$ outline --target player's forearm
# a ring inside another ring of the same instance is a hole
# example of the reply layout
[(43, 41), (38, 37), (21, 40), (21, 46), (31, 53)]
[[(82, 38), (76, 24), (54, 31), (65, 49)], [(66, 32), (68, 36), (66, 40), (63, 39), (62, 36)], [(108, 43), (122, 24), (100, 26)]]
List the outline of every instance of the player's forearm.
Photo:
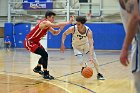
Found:
[(72, 23), (72, 21), (68, 21), (66, 22), (56, 23), (56, 26), (59, 27), (67, 25)]
[(134, 16), (128, 21), (127, 30), (126, 37), (125, 38), (123, 48), (126, 50), (128, 50), (131, 43), (137, 31), (138, 21), (138, 19)]
[(64, 32), (62, 36), (62, 40), (61, 44), (64, 44), (65, 43), (66, 35)]
[(72, 24), (72, 23), (74, 20), (74, 16), (72, 16), (69, 21), (65, 22), (58, 23), (59, 27), (62, 26), (69, 25), (67, 24)]
[(49, 27), (58, 28), (62, 26), (65, 26), (72, 23), (72, 21), (68, 21), (66, 22), (55, 23), (43, 22), (45, 23), (42, 22), (39, 26), (40, 29), (45, 29), (43, 28)]
[(91, 45), (90, 48), (89, 53), (90, 51), (90, 56), (93, 57), (93, 48), (94, 50), (93, 45)]

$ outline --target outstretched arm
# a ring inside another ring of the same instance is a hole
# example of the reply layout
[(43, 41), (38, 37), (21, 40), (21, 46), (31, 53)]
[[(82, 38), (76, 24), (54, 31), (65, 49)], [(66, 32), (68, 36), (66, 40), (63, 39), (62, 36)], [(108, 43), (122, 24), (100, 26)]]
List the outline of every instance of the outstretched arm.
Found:
[(60, 51), (64, 52), (65, 48), (65, 45), (64, 45), (66, 37), (68, 34), (74, 33), (74, 27), (72, 26), (73, 27), (67, 28), (69, 29), (65, 31), (62, 36), (61, 44)]
[(64, 26), (62, 26), (58, 29), (60, 30), (54, 30), (51, 26), (49, 30), (53, 35), (57, 35), (63, 30)]
[(65, 26), (72, 23), (74, 20), (74, 16), (72, 16), (69, 21), (65, 22), (55, 23), (57, 24), (53, 23), (49, 22), (51, 21), (44, 21), (40, 23), (39, 28), (42, 29), (47, 28), (45, 27), (50, 27), (57, 28), (63, 26)]

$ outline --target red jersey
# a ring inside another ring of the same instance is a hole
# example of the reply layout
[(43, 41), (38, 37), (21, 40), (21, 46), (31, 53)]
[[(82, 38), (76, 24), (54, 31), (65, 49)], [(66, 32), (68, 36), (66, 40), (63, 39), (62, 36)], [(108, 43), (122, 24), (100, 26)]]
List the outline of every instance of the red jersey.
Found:
[(38, 23), (30, 32), (26, 37), (27, 40), (35, 42), (39, 42), (43, 36), (45, 36), (47, 32), (49, 29), (49, 27), (45, 28), (46, 29), (41, 29), (39, 28), (39, 24), (44, 21), (46, 21), (46, 19), (44, 19)]

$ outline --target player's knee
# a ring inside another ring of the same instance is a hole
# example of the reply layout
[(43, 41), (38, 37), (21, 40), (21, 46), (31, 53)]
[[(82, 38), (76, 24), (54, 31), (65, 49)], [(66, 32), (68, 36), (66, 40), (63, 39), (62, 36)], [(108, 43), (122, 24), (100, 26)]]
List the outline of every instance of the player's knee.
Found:
[(82, 67), (83, 64), (83, 55), (81, 53), (80, 55), (76, 55), (78, 62)]
[(47, 58), (48, 60), (48, 54), (49, 53), (46, 52), (42, 53), (43, 60), (44, 59), (46, 59)]

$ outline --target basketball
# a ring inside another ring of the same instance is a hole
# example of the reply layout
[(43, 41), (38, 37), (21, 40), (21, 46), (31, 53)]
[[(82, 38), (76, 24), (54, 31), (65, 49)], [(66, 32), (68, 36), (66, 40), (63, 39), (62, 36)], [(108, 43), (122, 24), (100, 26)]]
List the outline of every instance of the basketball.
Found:
[(93, 73), (93, 71), (91, 67), (85, 67), (82, 71), (82, 76), (86, 78), (88, 78), (92, 77)]

